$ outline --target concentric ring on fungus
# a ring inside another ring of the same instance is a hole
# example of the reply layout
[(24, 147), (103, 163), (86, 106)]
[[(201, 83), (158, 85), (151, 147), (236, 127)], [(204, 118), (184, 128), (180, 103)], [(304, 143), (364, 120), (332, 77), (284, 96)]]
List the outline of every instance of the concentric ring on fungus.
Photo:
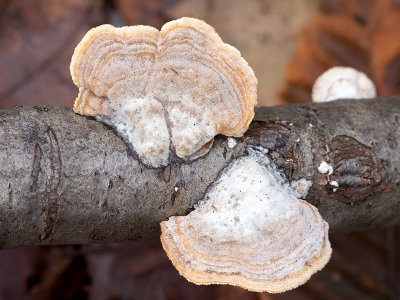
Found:
[(197, 284), (227, 284), (236, 285), (252, 291), (266, 291), (272, 293), (282, 292), (296, 287), (306, 282), (312, 274), (324, 267), (329, 260), (332, 252), (328, 238), (328, 224), (324, 221), (315, 207), (304, 201), (298, 199), (288, 191), (287, 187), (278, 182), (272, 172), (253, 154), (236, 160), (226, 169), (220, 179), (214, 183), (196, 209), (186, 216), (175, 216), (161, 223), (161, 240), (165, 251), (178, 271), (188, 280)]
[(89, 31), (76, 48), (71, 61), (70, 70), (74, 82), (79, 88), (79, 94), (74, 105), (74, 112), (89, 116), (98, 116), (100, 120), (112, 125), (130, 144), (144, 163), (156, 167), (165, 166), (168, 162), (170, 145), (178, 156), (184, 158), (196, 157), (207, 152), (215, 135), (243, 136), (255, 114), (253, 108), (257, 103), (256, 87), (257, 80), (252, 70), (236, 48), (224, 43), (212, 27), (204, 22), (193, 18), (182, 18), (166, 23), (160, 31), (150, 26), (133, 26), (117, 28), (110, 25), (102, 25)]

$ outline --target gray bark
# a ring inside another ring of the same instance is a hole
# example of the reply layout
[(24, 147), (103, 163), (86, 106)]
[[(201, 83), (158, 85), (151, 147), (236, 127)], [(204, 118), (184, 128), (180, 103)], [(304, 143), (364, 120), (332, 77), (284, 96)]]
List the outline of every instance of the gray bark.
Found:
[[(332, 230), (350, 230), (400, 224), (400, 97), (394, 97), (359, 101), (345, 100), (322, 104), (305, 104), (257, 108), (255, 119), (244, 137), (236, 139), (238, 143), (233, 149), (229, 148), (226, 137), (217, 136), (213, 146), (207, 155), (193, 161), (184, 161), (174, 156), (167, 167), (156, 169), (147, 167), (140, 163), (135, 155), (111, 128), (93, 119), (74, 114), (70, 108), (35, 106), (0, 111), (0, 249), (26, 245), (113, 242), (159, 239), (159, 223), (173, 215), (184, 215), (188, 213), (231, 160), (246, 154), (247, 146), (260, 146), (269, 149), (269, 157), (285, 174), (289, 180), (305, 178), (314, 182), (305, 200), (316, 206)], [(321, 174), (317, 169), (323, 160), (333, 166), (333, 175)], [(337, 190), (328, 182), (333, 180), (339, 183)]]

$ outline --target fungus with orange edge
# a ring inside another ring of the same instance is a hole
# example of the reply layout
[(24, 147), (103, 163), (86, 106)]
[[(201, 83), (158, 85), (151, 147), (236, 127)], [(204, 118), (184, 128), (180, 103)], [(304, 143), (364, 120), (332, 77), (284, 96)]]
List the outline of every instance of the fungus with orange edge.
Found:
[(289, 187), (278, 180), (274, 170), (267, 166), (266, 159), (255, 152), (248, 156), (237, 159), (226, 169), (221, 177), (211, 187), (195, 210), (185, 216), (175, 216), (161, 223), (161, 240), (164, 248), (173, 264), (186, 279), (197, 284), (227, 284), (239, 286), (252, 291), (266, 291), (272, 293), (282, 292), (296, 287), (306, 282), (312, 274), (324, 267), (329, 260), (332, 252), (328, 238), (328, 224), (324, 221), (315, 207), (304, 201), (296, 198), (290, 191)]
[(71, 61), (70, 70), (74, 82), (79, 88), (79, 94), (74, 105), (74, 111), (82, 115), (93, 116), (115, 127), (118, 133), (128, 141), (145, 164), (155, 167), (165, 166), (168, 162), (170, 145), (175, 151), (178, 157), (191, 158), (203, 155), (208, 151), (215, 135), (242, 136), (247, 129), (254, 115), (253, 107), (257, 104), (256, 93), (257, 80), (252, 70), (236, 48), (224, 43), (212, 27), (204, 22), (193, 18), (182, 18), (166, 23), (160, 31), (150, 26), (133, 26), (118, 28), (108, 25), (102, 25), (89, 31), (76, 48)]

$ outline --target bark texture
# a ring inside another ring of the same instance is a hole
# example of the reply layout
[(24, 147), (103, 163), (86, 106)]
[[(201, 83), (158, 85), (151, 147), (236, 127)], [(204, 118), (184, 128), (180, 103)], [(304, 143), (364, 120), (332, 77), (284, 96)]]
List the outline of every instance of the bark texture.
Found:
[[(0, 249), (24, 245), (85, 243), (129, 241), (158, 239), (160, 234), (159, 223), (170, 216), (187, 214), (224, 169), (233, 159), (245, 155), (247, 146), (259, 146), (269, 149), (269, 157), (285, 174), (289, 181), (304, 178), (314, 183), (307, 194), (306, 200), (316, 206), (332, 230), (351, 230), (390, 225), (400, 224), (400, 97), (360, 100), (345, 100), (322, 104), (306, 104), (258, 108), (256, 116), (245, 136), (238, 139), (235, 148), (229, 148), (227, 137), (216, 137), (213, 147), (207, 155), (193, 161), (185, 161), (174, 156), (168, 166), (156, 169), (147, 167), (139, 162), (136, 155), (111, 128), (95, 120), (74, 114), (71, 109), (45, 106), (19, 107), (10, 110), (0, 111)], [(323, 160), (333, 167), (333, 175), (321, 174), (317, 169)], [(340, 187), (331, 186), (331, 181), (336, 181)]]

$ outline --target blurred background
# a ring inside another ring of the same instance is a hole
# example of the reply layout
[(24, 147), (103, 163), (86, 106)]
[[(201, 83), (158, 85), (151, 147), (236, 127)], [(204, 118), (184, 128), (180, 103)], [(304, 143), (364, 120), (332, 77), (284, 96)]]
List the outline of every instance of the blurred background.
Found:
[[(266, 0), (112, 0), (0, 0), (0, 110), (19, 105), (45, 104), (71, 107), (78, 92), (70, 77), (69, 64), (74, 48), (89, 29), (100, 24), (109, 23), (117, 26), (143, 24), (160, 28), (165, 22), (184, 16), (198, 17), (213, 25), (224, 41), (238, 48), (254, 70), (259, 81), (258, 90), (259, 103), (264, 106), (309, 101), (313, 82), (324, 70), (336, 65), (351, 66), (363, 71), (375, 82), (379, 96), (400, 94), (400, 1), (392, 0), (292, 0), (288, 1)], [(0, 300), (11, 299), (278, 299), (400, 299), (400, 233), (399, 226), (353, 233), (331, 233), (333, 256), (326, 268), (314, 275), (308, 283), (298, 289), (278, 295), (248, 292), (232, 286), (195, 286), (179, 276), (164, 253), (159, 242), (99, 245), (28, 247), (0, 251)]]

